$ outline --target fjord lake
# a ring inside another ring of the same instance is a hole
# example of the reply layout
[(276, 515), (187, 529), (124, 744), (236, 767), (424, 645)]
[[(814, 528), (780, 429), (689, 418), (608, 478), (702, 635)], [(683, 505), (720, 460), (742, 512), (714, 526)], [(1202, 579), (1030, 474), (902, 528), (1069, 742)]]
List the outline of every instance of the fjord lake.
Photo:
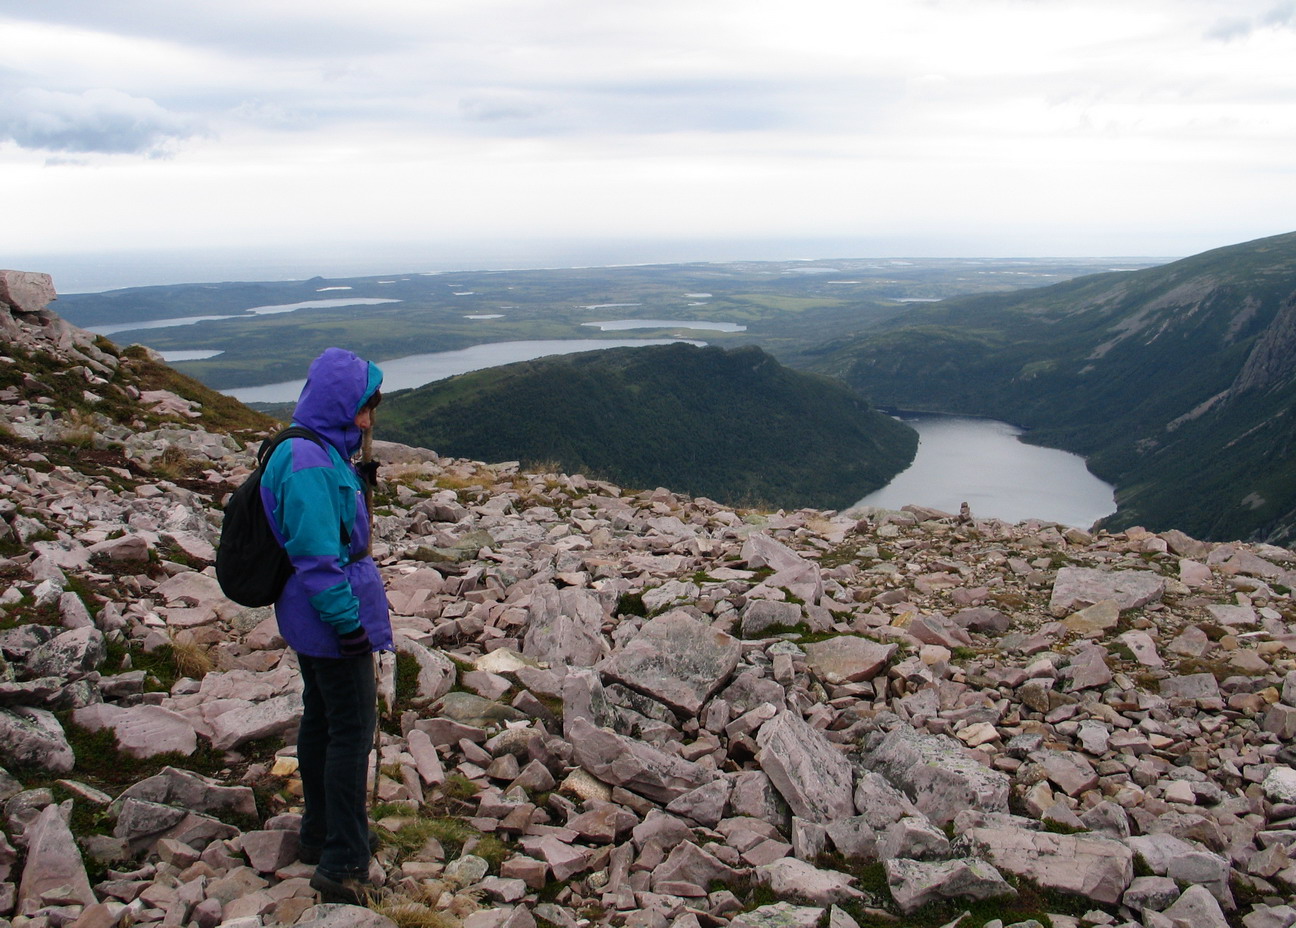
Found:
[(998, 519), (1010, 522), (1038, 519), (1083, 528), (1116, 511), (1112, 487), (1089, 472), (1081, 456), (1058, 450), (1027, 444), (1018, 439), (1024, 430), (997, 420), (926, 414), (903, 414), (898, 417), (919, 432), (919, 445), (913, 464), (884, 487), (864, 497), (851, 508), (870, 506), (894, 510), (910, 504), (958, 513), (963, 502), (968, 503), (973, 517)]

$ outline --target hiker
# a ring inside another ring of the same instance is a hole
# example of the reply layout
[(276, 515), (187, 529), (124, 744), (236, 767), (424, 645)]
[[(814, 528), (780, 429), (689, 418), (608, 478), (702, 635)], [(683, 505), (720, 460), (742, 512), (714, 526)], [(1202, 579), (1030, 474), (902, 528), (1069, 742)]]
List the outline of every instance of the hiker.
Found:
[(293, 423), (313, 431), (324, 443), (296, 436), (275, 448), (262, 476), (261, 496), (274, 529), (283, 542), (294, 570), (275, 604), (279, 632), (297, 656), (304, 685), (304, 708), (297, 745), (305, 808), (300, 829), (300, 860), (318, 865), (310, 884), (328, 900), (361, 904), (372, 887), (368, 877), (372, 850), (366, 802), (366, 773), (376, 725), (376, 678), (373, 652), (394, 648), (385, 589), (369, 550), (370, 527), (362, 478), (349, 460), (360, 450), (364, 431), (372, 427), (373, 411), (381, 397), (382, 372), (377, 366), (344, 349), (328, 348), (312, 363), (293, 415)]

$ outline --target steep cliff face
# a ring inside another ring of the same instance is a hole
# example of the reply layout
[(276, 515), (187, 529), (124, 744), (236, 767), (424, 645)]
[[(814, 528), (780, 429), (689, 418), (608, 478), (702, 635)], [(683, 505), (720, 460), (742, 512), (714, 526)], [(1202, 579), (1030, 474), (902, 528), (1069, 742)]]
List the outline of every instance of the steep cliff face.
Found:
[(1296, 376), (1296, 292), (1283, 303), (1281, 309), (1267, 328), (1256, 338), (1254, 346), (1231, 388), (1233, 394), (1238, 395), (1253, 390), (1271, 389), (1289, 384)]
[(1029, 440), (1081, 453), (1095, 472), (1116, 484), (1119, 508), (1112, 525), (1177, 526), (1206, 537), (1280, 538), (1271, 528), (1296, 506), (1296, 485), (1289, 484), (1285, 453), (1291, 438), (1288, 411), (1296, 395), (1296, 237), (1295, 233), (1221, 249), (1145, 271), (1096, 275), (1029, 292), (957, 300), (915, 310), (889, 328), (825, 351), (819, 369), (843, 378), (879, 405), (995, 416), (1031, 428)]

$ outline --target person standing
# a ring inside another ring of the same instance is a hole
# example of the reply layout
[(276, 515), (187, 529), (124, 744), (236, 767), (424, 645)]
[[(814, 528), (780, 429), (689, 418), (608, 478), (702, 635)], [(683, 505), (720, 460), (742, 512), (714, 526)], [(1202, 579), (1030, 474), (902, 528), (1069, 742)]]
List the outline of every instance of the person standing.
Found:
[(381, 396), (382, 371), (375, 365), (341, 348), (327, 348), (311, 365), (293, 415), (293, 424), (312, 430), (322, 443), (298, 436), (279, 444), (267, 462), (261, 484), (262, 501), (272, 526), (294, 569), (274, 607), (281, 636), (297, 655), (303, 682), (304, 711), (296, 744), (305, 806), (300, 828), (300, 860), (318, 865), (310, 883), (329, 902), (363, 903), (373, 888), (368, 875), (372, 851), (366, 797), (368, 759), (376, 724), (376, 682), (373, 652), (394, 648), (386, 595), (380, 574), (369, 552), (370, 528), (363, 480), (351, 460), (359, 450)]

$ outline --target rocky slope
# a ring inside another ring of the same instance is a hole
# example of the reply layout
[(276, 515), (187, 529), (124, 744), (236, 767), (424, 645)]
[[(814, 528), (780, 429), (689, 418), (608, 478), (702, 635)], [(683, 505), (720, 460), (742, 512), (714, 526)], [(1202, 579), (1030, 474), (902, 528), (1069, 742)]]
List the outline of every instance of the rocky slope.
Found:
[(1296, 555), (1277, 546), (1198, 542), (1176, 531), (1101, 533), (927, 511), (748, 513), (664, 490), (634, 491), (572, 475), (536, 474), (378, 442), (384, 466), (376, 546), (399, 631), (377, 761), (374, 875), (388, 890), (373, 910), (318, 905), (297, 855), (293, 731), (300, 713), (299, 682), (269, 611), (243, 609), (221, 598), (209, 568), (223, 494), (245, 474), (252, 454), (228, 433), (231, 410), (179, 378), (167, 389), (141, 389), (143, 363), (62, 323), (10, 273), (0, 314), (9, 379), (0, 391), (0, 569), (8, 584), (0, 599), (1, 910), (15, 926), (391, 925), (484, 928), (610, 924), (635, 928), (1035, 924), (1263, 928), (1296, 924), (1296, 772), (1289, 743), (1296, 730)]

